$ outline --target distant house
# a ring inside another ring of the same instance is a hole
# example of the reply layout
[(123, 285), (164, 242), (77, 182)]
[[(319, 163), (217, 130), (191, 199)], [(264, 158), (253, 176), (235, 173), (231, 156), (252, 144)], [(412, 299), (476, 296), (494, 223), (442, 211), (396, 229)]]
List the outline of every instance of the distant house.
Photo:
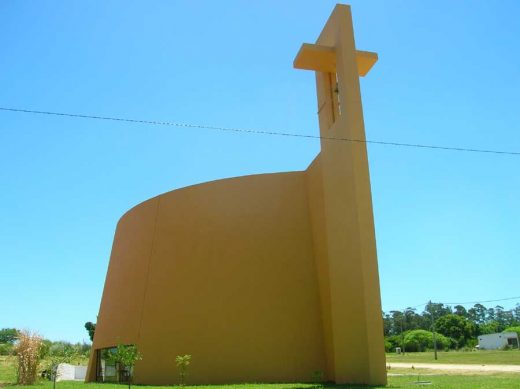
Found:
[(65, 363), (61, 363), (58, 367), (57, 374), (57, 381), (84, 381), (86, 376), (87, 366), (73, 365)]
[(482, 335), (478, 336), (479, 344), (479, 349), (484, 350), (492, 350), (501, 349), (507, 346), (514, 348), (519, 348), (519, 340), (517, 332), (504, 332), (502, 333), (497, 333)]

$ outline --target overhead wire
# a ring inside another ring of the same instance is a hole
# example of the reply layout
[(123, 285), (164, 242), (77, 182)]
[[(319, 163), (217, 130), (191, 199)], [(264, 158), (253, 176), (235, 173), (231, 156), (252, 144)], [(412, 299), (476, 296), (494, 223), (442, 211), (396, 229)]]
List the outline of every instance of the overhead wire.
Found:
[[(154, 125), (165, 126), (172, 126), (186, 128), (206, 129), (230, 132), (265, 135), (303, 138), (324, 140), (331, 141), (341, 141), (358, 143), (374, 144), (401, 147), (408, 147), (454, 151), (498, 154), (520, 156), (520, 152), (484, 149), (478, 149), (462, 147), (438, 146), (434, 145), (392, 142), (331, 137), (265, 130), (259, 130), (239, 128), (224, 127), (196, 124), (181, 123), (168, 121), (146, 120), (106, 116), (78, 114), (48, 111), (42, 111), (4, 107), (0, 107), (0, 110), (14, 112), (67, 117), (74, 118), (92, 119)], [(485, 303), (520, 299), (520, 296), (492, 300), (440, 303), (446, 305), (459, 305)], [(426, 306), (430, 301), (417, 305), (405, 309), (415, 309), (422, 306)]]
[(516, 300), (520, 299), (520, 296), (514, 296), (516, 297), (511, 297), (498, 299), (490, 300), (476, 301), (460, 302), (448, 303), (444, 303), (442, 304), (449, 305), (458, 305), (477, 304), (505, 301), (513, 300), (517, 299)]
[(457, 305), (480, 304), (493, 302), (497, 302), (515, 300), (520, 300), (520, 296), (513, 296), (515, 297), (510, 297), (497, 299), (485, 300), (474, 301), (458, 302), (434, 302), (430, 300), (424, 303), (413, 306), (406, 307), (405, 309), (397, 310), (391, 310), (387, 312), (398, 311), (404, 311), (412, 309), (412, 310), (422, 306), (425, 306), (431, 302), (435, 304), (452, 305)]
[(58, 112), (23, 109), (4, 107), (0, 107), (1, 111), (66, 117), (88, 119), (113, 121), (163, 126), (171, 126), (183, 128), (206, 129), (218, 131), (263, 135), (315, 139), (330, 141), (339, 141), (356, 143), (372, 144), (399, 147), (416, 148), (478, 153), (496, 154), (516, 156), (520, 156), (520, 152), (512, 151), (485, 149), (424, 144), (395, 142), (358, 139), (303, 134), (281, 131), (248, 129), (242, 128), (224, 127), (208, 125), (183, 123), (168, 121), (146, 120), (108, 116), (90, 115)]

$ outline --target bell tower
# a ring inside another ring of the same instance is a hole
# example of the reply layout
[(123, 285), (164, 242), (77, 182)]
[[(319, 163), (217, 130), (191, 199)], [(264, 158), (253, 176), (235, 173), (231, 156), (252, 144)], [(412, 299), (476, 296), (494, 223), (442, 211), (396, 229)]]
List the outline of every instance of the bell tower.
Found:
[(386, 374), (382, 315), (372, 203), (359, 77), (366, 75), (378, 59), (377, 53), (356, 50), (350, 6), (337, 4), (315, 44), (303, 44), (294, 61), (294, 68), (316, 71), (317, 99), (321, 143), (320, 164), (324, 211), (325, 254), (317, 256), (318, 267), (324, 270), (325, 275), (319, 280), (327, 362), (327, 379), (340, 383), (386, 384)]

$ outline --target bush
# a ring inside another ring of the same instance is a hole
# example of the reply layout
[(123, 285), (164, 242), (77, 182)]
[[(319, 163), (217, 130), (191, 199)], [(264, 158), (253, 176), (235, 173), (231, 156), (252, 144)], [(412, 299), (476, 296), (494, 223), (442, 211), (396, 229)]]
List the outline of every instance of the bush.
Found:
[(500, 332), (505, 328), (501, 324), (496, 321), (492, 321), (487, 323), (479, 325), (478, 331), (479, 329), (479, 334), (491, 334)]
[(175, 361), (177, 367), (179, 371), (180, 382), (179, 386), (184, 386), (186, 381), (186, 377), (188, 373), (188, 368), (191, 362), (191, 355), (186, 354), (188, 355), (180, 356), (176, 356)]
[[(407, 352), (425, 351), (428, 349), (433, 349), (433, 333), (429, 331), (423, 330), (413, 330), (411, 331), (407, 331), (404, 336), (404, 344)], [(436, 338), (437, 348), (441, 350), (449, 348), (450, 344), (450, 339), (440, 334), (436, 333)]]
[(49, 348), (49, 355), (52, 356), (63, 356), (71, 354), (76, 353), (76, 351), (74, 345), (68, 342), (62, 341), (55, 341), (57, 342), (52, 342), (52, 343)]
[(503, 332), (516, 332), (520, 338), (520, 326), (513, 326), (515, 327), (510, 327), (506, 328)]
[(74, 344), (66, 341), (58, 341), (52, 342), (47, 340), (43, 340), (43, 347), (45, 351), (42, 357), (50, 356), (55, 357), (67, 356), (73, 354), (75, 358), (80, 356), (89, 357), (90, 353), (91, 345), (86, 343), (78, 343)]
[(469, 340), (466, 343), (466, 347), (470, 349), (474, 349), (478, 344), (478, 340), (474, 338)]
[(0, 355), (5, 356), (9, 355), (12, 353), (13, 349), (13, 345), (8, 343), (0, 343)]
[(385, 350), (388, 352), (395, 352), (396, 347), (401, 347), (402, 336), (398, 335), (394, 335), (385, 338)]
[(33, 385), (36, 381), (38, 368), (40, 360), (40, 355), (42, 342), (42, 338), (38, 335), (31, 333), (28, 331), (21, 331), (19, 334), (18, 341), (15, 345), (14, 351), (17, 357), (17, 383), (21, 385)]

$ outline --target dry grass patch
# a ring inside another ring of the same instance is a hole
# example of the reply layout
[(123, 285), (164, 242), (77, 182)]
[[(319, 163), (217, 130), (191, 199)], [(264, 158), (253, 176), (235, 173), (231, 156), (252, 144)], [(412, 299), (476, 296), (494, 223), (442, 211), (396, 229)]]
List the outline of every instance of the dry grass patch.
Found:
[(42, 337), (36, 334), (25, 330), (20, 332), (14, 350), (17, 360), (17, 383), (21, 385), (31, 385), (35, 383), (37, 379), (38, 369), (40, 361), (40, 351), (42, 344)]

